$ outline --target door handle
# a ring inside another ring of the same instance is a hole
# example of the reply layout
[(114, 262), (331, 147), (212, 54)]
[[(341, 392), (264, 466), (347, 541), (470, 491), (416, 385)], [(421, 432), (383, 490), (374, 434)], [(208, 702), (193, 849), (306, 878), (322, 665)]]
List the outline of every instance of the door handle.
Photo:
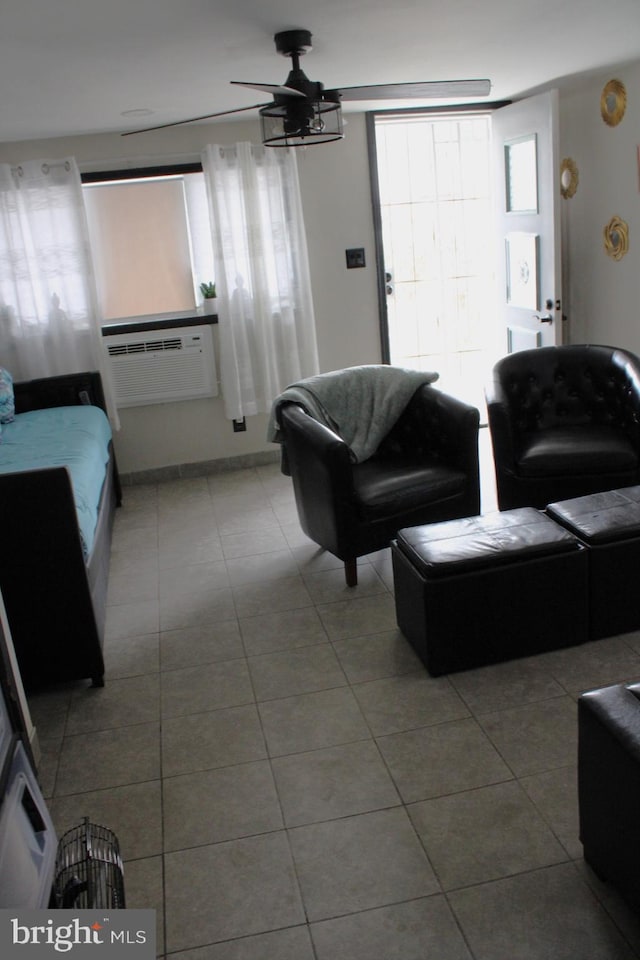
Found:
[[(540, 323), (544, 323), (553, 324), (553, 314), (549, 312), (545, 315), (542, 316), (536, 315), (533, 317), (538, 319)], [(545, 300), (545, 309), (548, 311), (552, 311), (554, 308), (554, 299), (549, 298)], [(560, 309), (560, 301), (558, 300), (555, 304), (555, 309)]]

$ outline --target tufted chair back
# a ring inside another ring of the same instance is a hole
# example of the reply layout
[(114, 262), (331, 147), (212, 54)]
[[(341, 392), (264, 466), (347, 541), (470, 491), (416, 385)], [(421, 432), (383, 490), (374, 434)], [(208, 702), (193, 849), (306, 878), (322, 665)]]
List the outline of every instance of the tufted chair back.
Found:
[(606, 346), (569, 345), (520, 352), (509, 355), (496, 364), (495, 373), (508, 404), (511, 418), (517, 431), (523, 433), (581, 423), (617, 424), (637, 438), (640, 421), (640, 372), (637, 359), (624, 351)]
[(486, 392), (498, 487), (498, 500), (502, 509), (527, 505), (544, 507), (550, 501), (640, 482), (640, 360), (629, 352), (615, 347), (595, 345), (568, 345), (518, 352), (505, 357), (494, 366), (493, 380)]
[(468, 413), (472, 426), (469, 436), (469, 442), (461, 443), (459, 431), (452, 429), (451, 398), (434, 388), (423, 387), (418, 390), (396, 423), (381, 443), (375, 457), (383, 461), (408, 459), (447, 464), (473, 475), (477, 443), (473, 444), (475, 411)]

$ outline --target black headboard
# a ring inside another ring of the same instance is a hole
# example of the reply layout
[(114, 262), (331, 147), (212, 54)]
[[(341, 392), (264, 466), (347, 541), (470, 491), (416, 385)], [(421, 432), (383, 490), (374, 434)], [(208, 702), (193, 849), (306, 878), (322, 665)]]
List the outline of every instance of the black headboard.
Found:
[(33, 410), (61, 406), (71, 406), (85, 404), (99, 407), (106, 412), (105, 398), (100, 373), (90, 372), (77, 373), (18, 382), (14, 383), (16, 413), (23, 413)]

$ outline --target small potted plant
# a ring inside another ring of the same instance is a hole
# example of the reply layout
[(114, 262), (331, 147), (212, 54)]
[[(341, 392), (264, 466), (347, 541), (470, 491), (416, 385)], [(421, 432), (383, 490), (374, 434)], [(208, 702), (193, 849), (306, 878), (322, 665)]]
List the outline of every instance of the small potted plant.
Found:
[(215, 282), (202, 282), (200, 285), (200, 290), (203, 296), (203, 307), (205, 314), (216, 314), (216, 287)]

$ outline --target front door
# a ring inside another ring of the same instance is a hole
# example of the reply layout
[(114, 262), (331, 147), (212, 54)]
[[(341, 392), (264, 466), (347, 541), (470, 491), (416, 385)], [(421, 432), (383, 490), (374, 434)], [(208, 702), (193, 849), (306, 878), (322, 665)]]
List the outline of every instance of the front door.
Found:
[(558, 92), (554, 90), (497, 110), (492, 119), (494, 190), (496, 207), (497, 245), (496, 277), (498, 286), (499, 332), (503, 353), (562, 343), (562, 321), (559, 198), (558, 121)]

